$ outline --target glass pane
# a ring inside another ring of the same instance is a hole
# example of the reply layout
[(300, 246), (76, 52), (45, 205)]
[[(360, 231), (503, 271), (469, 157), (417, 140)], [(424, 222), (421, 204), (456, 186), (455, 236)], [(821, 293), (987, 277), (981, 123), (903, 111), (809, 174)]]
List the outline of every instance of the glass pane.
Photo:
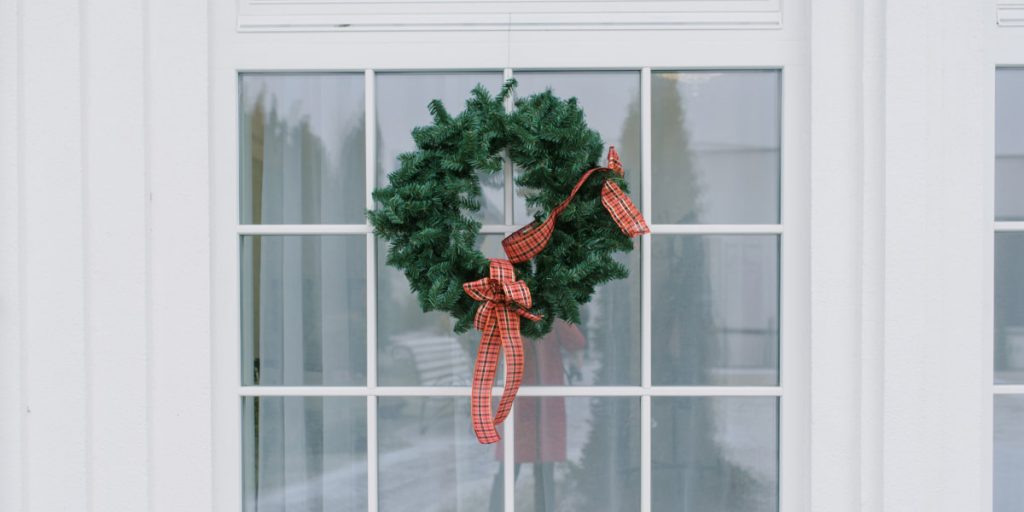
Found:
[(1024, 201), (1019, 200), (1024, 193), (1024, 125), (1024, 69), (1018, 68), (1012, 69), (998, 69), (996, 73), (995, 146), (996, 153), (995, 170), (996, 220), (1016, 221), (1024, 220)]
[[(454, 116), (463, 111), (472, 89), (478, 84), (482, 84), (495, 94), (499, 91), (503, 80), (501, 72), (476, 72), (472, 73), (377, 73), (376, 78), (377, 154), (377, 186), (388, 184), (387, 175), (399, 167), (397, 158), (401, 154), (416, 149), (411, 134), (413, 128), (433, 123), (428, 110), (428, 103), (434, 99), (440, 99), (450, 114)], [(504, 177), (501, 172), (489, 175), (481, 173), (482, 194), (481, 209), (474, 217), (487, 224), (504, 224)]]
[(652, 401), (652, 510), (693, 512), (716, 511), (772, 512), (778, 511), (778, 400), (773, 397), (694, 397), (666, 398), (654, 397)]
[(779, 241), (776, 235), (655, 235), (652, 241), (652, 352), (657, 355), (652, 362), (652, 378), (655, 385), (777, 385), (778, 379), (779, 303)]
[(329, 236), (242, 236), (242, 323), (243, 381), (245, 385), (366, 385), (366, 237), (362, 235), (333, 235)]
[[(599, 132), (605, 144), (599, 164), (604, 165), (604, 156), (609, 145), (614, 145), (619, 153), (630, 189), (631, 198), (640, 207), (640, 75), (637, 71), (566, 72), (516, 72), (514, 76), (518, 82), (517, 96), (522, 97), (541, 92), (548, 88), (561, 98), (577, 97), (578, 104), (585, 112), (588, 126)], [(516, 224), (525, 224), (533, 219), (534, 209), (528, 211), (522, 191), (517, 185), (515, 197), (514, 218)]]
[(240, 192), (241, 222), (248, 224), (300, 223), (365, 223), (365, 124), (364, 75), (332, 73), (268, 74), (243, 74), (240, 81), (241, 118), (240, 135)]
[(1024, 499), (1024, 488), (1021, 484), (1024, 480), (1024, 395), (996, 395), (994, 403), (994, 475), (994, 512), (1020, 512)]
[(995, 277), (994, 282), (995, 292), (994, 303), (995, 311), (994, 318), (995, 344), (994, 363), (996, 384), (1024, 384), (1024, 265), (1020, 265), (1024, 258), (1024, 233), (1012, 232), (996, 232), (995, 237)]
[(652, 74), (652, 207), (653, 223), (778, 223), (779, 219), (781, 152), (780, 73), (776, 71), (730, 71), (726, 72), (657, 72)]
[(243, 499), (245, 511), (282, 512), (321, 510), (352, 512), (367, 510), (367, 478), (366, 399), (346, 397), (244, 397), (243, 402)]
[(384, 512), (401, 512), (426, 510), (460, 512), (487, 511), (491, 503), (503, 503), (503, 487), (495, 445), (480, 445), (474, 436), (470, 422), (469, 399), (464, 397), (381, 397), (378, 402), (380, 459), (379, 480), (379, 511)]
[(525, 397), (519, 396), (515, 405), (515, 430), (516, 510), (534, 512), (627, 512), (640, 510), (640, 470), (639, 397)]
[(640, 252), (638, 248), (629, 254), (617, 254), (616, 259), (628, 267), (630, 274), (628, 279), (612, 281), (598, 287), (590, 303), (581, 308), (581, 325), (571, 324), (559, 319), (555, 321), (552, 331), (541, 339), (524, 339), (524, 373), (522, 386), (583, 385), (640, 385)]
[[(380, 385), (470, 386), (473, 366), (481, 333), (474, 329), (457, 336), (453, 330), (455, 322), (446, 312), (423, 312), (415, 294), (411, 292), (408, 281), (401, 271), (386, 264), (387, 243), (378, 240), (377, 260), (378, 338), (378, 376)], [(478, 247), (489, 257), (504, 257), (500, 243), (504, 235), (481, 235)], [(503, 382), (501, 369), (495, 382)]]

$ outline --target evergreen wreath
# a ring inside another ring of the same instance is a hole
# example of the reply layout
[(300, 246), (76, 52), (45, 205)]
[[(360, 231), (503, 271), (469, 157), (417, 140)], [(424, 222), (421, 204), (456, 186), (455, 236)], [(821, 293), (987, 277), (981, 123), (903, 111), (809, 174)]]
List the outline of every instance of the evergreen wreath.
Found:
[[(517, 82), (510, 78), (494, 97), (480, 84), (473, 89), (464, 111), (453, 118), (438, 99), (428, 105), (434, 124), (414, 128), (412, 135), (417, 149), (399, 156), (400, 167), (389, 175), (390, 184), (372, 192), (378, 208), (367, 213), (376, 235), (390, 243), (386, 263), (402, 270), (424, 311), (446, 311), (456, 319), (455, 331), (461, 333), (471, 328), (475, 311), (480, 304), (465, 293), (462, 284), (488, 276), (489, 259), (475, 247), (482, 224), (466, 214), (481, 209), (481, 186), (478, 171), (490, 174), (502, 172), (505, 153), (521, 172), (514, 181), (526, 190), (526, 204), (539, 210), (535, 217), (539, 221), (568, 196), (582, 174), (597, 166), (604, 145), (598, 133), (587, 126), (584, 115), (575, 98), (560, 99), (549, 90), (516, 100), (512, 112), (506, 112), (504, 102), (514, 91)], [(586, 182), (558, 219), (549, 245), (532, 260), (515, 265), (516, 276), (527, 284), (534, 300), (530, 311), (543, 317), (538, 321), (522, 321), (521, 332), (525, 337), (538, 338), (550, 332), (555, 317), (579, 324), (581, 306), (589, 302), (598, 284), (628, 276), (627, 268), (612, 257), (616, 251), (631, 252), (633, 244), (601, 205), (601, 185), (611, 179), (628, 194), (626, 181), (614, 173), (605, 172)]]

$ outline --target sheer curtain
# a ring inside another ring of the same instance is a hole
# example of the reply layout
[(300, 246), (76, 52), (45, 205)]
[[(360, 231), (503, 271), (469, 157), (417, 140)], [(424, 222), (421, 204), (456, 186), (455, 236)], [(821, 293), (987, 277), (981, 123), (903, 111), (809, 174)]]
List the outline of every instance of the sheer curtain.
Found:
[[(366, 268), (364, 235), (265, 235), (242, 237), (242, 295), (243, 383), (250, 385), (366, 385)], [(362, 75), (330, 74), (288, 75), (258, 74), (241, 78), (241, 222), (260, 224), (362, 224), (365, 191)], [(276, 511), (364, 510), (366, 506), (366, 436), (365, 399), (338, 397), (251, 397), (243, 401), (245, 433), (245, 510)]]

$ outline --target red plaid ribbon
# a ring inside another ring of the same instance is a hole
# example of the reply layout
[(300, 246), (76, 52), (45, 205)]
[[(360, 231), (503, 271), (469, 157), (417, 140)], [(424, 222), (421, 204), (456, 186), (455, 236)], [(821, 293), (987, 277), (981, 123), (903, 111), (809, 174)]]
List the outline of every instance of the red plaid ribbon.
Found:
[[(598, 167), (586, 171), (574, 187), (568, 197), (553, 210), (543, 222), (532, 222), (505, 238), (502, 242), (505, 252), (511, 262), (520, 263), (531, 259), (541, 252), (550, 240), (557, 218), (568, 206), (588, 178), (595, 173), (601, 171), (611, 171), (621, 176), (625, 174), (614, 147), (609, 147), (607, 167)], [(601, 202), (622, 231), (629, 237), (650, 233), (649, 227), (639, 211), (626, 194), (612, 180), (606, 180), (602, 186)]]
[[(609, 147), (608, 166), (588, 170), (579, 180), (568, 197), (552, 211), (545, 221), (531, 223), (503, 240), (502, 244), (509, 259), (490, 259), (489, 277), (463, 284), (464, 291), (475, 300), (483, 302), (474, 318), (474, 326), (483, 333), (475, 364), (471, 397), (471, 413), (474, 432), (481, 443), (489, 444), (501, 440), (495, 427), (502, 423), (509, 413), (521, 382), (523, 373), (523, 348), (520, 333), (520, 316), (536, 321), (541, 318), (527, 311), (532, 305), (530, 291), (524, 282), (515, 280), (512, 264), (529, 260), (538, 254), (547, 244), (554, 229), (556, 219), (568, 205), (589, 177), (598, 171), (613, 171), (621, 176), (624, 172), (614, 147)], [(601, 193), (602, 203), (623, 232), (630, 237), (650, 233), (649, 227), (639, 211), (624, 192), (613, 181), (605, 180)], [(492, 420), (491, 405), (491, 390), (497, 369), (501, 348), (505, 350), (506, 376), (503, 393), (496, 413)]]
[[(503, 422), (510, 410), (522, 379), (523, 369), (523, 348), (520, 333), (520, 316), (536, 321), (541, 318), (527, 311), (532, 305), (530, 292), (525, 282), (515, 280), (512, 264), (508, 260), (490, 259), (489, 277), (463, 284), (464, 291), (475, 300), (484, 302), (475, 313), (474, 324), (483, 334), (479, 347), (475, 365), (471, 395), (471, 414), (474, 431), (480, 443), (487, 444), (497, 442), (501, 438), (495, 427)], [(503, 346), (505, 351), (506, 375), (503, 393), (496, 414), (492, 420), (491, 412), (491, 390), (499, 361), (499, 354)]]

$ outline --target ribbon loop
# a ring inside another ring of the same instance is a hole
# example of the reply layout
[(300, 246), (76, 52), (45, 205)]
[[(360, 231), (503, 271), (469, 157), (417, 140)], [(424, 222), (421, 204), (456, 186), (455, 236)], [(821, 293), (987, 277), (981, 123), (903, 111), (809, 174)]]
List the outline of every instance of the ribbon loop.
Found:
[[(523, 369), (523, 348), (519, 329), (520, 317), (538, 321), (540, 317), (526, 310), (533, 304), (529, 289), (524, 282), (515, 280), (512, 264), (508, 260), (491, 259), (489, 277), (463, 284), (464, 291), (475, 300), (483, 301), (474, 318), (474, 325), (483, 332), (474, 369), (471, 397), (471, 412), (474, 431), (480, 443), (489, 444), (501, 440), (496, 428), (508, 415), (522, 379)], [(491, 389), (502, 349), (505, 353), (506, 369), (505, 385), (497, 411), (492, 420), (491, 407)]]
[[(542, 222), (532, 222), (502, 240), (502, 245), (511, 263), (519, 263), (530, 260), (544, 249), (552, 236), (557, 218), (568, 206), (583, 185), (595, 172), (610, 171), (620, 176), (625, 175), (615, 147), (609, 148), (607, 166), (593, 168), (585, 172), (578, 181), (567, 198), (550, 212), (547, 218)], [(625, 235), (631, 237), (649, 233), (650, 229), (639, 210), (622, 190), (612, 181), (606, 180), (602, 186), (601, 197), (602, 204)]]

